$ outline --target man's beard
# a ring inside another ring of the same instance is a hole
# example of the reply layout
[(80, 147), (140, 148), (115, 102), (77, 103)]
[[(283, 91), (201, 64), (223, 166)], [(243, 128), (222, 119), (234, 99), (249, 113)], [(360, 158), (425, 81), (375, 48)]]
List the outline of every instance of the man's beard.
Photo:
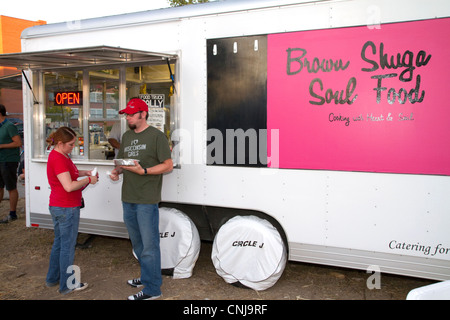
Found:
[[(128, 125), (131, 130), (134, 130), (138, 127), (134, 124), (128, 124)], [(142, 112), (139, 113), (139, 118), (137, 119), (142, 119)]]

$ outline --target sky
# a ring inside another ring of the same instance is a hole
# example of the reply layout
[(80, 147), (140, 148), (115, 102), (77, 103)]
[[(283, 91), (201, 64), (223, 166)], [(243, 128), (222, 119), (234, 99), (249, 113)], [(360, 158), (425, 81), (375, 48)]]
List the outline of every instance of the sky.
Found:
[(47, 23), (54, 23), (107, 16), (111, 15), (150, 10), (169, 7), (169, 0), (133, 0), (123, 1), (101, 0), (75, 0), (69, 1), (47, 0), (3, 0), (0, 9), (0, 15), (34, 21), (41, 20), (47, 21)]

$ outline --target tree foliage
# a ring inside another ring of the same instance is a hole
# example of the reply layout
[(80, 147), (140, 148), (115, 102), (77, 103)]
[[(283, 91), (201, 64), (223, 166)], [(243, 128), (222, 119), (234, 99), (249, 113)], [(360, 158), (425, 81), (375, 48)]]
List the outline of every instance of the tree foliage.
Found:
[(210, 1), (208, 0), (168, 0), (171, 7), (177, 7), (192, 4), (201, 3), (205, 3)]

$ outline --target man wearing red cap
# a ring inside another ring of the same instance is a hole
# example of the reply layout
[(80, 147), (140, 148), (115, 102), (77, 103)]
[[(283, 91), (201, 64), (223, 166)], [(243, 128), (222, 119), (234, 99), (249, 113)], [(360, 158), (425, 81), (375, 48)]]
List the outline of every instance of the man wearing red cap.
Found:
[(170, 149), (166, 136), (159, 130), (147, 124), (148, 112), (148, 106), (142, 99), (132, 98), (124, 109), (118, 113), (125, 114), (130, 131), (124, 132), (117, 158), (135, 159), (135, 166), (119, 166), (113, 170), (110, 177), (116, 182), (119, 178), (119, 174), (123, 173), (122, 198), (124, 221), (126, 225), (134, 251), (140, 263), (141, 274), (140, 278), (128, 280), (128, 284), (134, 287), (143, 287), (142, 291), (127, 298), (131, 300), (146, 300), (155, 299), (161, 296), (160, 288), (162, 284), (159, 236), (159, 217), (158, 204), (161, 200), (162, 174), (172, 171), (173, 165)]

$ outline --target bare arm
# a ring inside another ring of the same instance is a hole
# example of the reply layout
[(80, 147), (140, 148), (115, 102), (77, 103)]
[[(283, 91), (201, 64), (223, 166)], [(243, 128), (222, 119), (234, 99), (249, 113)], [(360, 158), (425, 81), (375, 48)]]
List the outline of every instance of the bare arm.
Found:
[(113, 148), (118, 149), (120, 148), (120, 144), (117, 140), (113, 138), (109, 138), (108, 141), (111, 145)]
[(91, 176), (87, 178), (80, 180), (73, 181), (68, 171), (67, 171), (57, 175), (57, 177), (66, 192), (70, 192), (78, 190), (89, 184), (89, 183), (94, 184), (98, 181), (96, 176)]
[[(156, 175), (160, 174), (167, 173), (171, 172), (173, 169), (173, 163), (172, 159), (168, 159), (166, 160), (160, 164), (147, 169), (147, 174), (152, 175)], [(142, 169), (142, 174), (144, 174), (144, 169)]]
[(22, 142), (20, 136), (18, 135), (11, 137), (12, 141), (13, 142), (6, 144), (0, 144), (0, 148), (17, 148), (22, 146)]

